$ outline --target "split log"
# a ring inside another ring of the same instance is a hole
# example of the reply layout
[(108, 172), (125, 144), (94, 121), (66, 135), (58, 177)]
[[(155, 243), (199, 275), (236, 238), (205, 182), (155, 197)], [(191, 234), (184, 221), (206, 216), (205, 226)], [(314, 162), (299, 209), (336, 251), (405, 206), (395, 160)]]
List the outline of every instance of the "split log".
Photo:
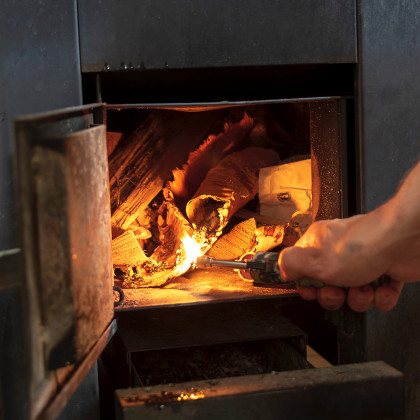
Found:
[(254, 197), (258, 191), (258, 173), (260, 168), (273, 165), (278, 162), (278, 154), (273, 150), (255, 147), (251, 147), (231, 154), (222, 160), (219, 165), (210, 170), (194, 196), (188, 203), (186, 209), (187, 216), (195, 229), (206, 231), (209, 236), (220, 236), (222, 230), (232, 215)]
[(236, 260), (246, 253), (250, 252), (256, 244), (256, 230), (257, 228), (255, 219), (251, 218), (234, 226), (230, 232), (221, 236), (206, 254), (211, 258), (229, 260)]
[(112, 240), (112, 258), (113, 266), (119, 268), (125, 268), (139, 265), (147, 260), (147, 259), (134, 235), (133, 231), (127, 231), (116, 238)]

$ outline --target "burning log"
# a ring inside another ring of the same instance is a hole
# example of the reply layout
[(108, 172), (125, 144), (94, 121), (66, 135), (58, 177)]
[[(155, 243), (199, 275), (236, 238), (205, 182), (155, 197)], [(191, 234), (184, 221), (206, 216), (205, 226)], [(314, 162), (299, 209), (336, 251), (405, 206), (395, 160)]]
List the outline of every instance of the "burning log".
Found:
[(231, 154), (222, 160), (219, 165), (210, 170), (192, 199), (187, 203), (186, 212), (188, 217), (195, 229), (202, 229), (206, 231), (208, 236), (219, 235), (232, 215), (254, 197), (258, 191), (258, 173), (260, 168), (273, 165), (279, 160), (276, 151), (256, 147), (252, 147)]

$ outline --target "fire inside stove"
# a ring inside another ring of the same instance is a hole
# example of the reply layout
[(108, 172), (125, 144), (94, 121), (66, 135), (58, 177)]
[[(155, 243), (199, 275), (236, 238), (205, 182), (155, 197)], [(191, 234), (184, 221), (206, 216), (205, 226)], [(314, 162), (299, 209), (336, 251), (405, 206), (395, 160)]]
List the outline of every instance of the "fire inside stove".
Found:
[(238, 284), (247, 289), (252, 288), (250, 276), (245, 270), (221, 269), (198, 270), (195, 264), (198, 257), (205, 255), (213, 259), (228, 260), (247, 260), (260, 251), (277, 251), (294, 243), (312, 221), (312, 187), (309, 104), (304, 102), (223, 107), (172, 107), (172, 109), (136, 107), (109, 107), (106, 112), (111, 207), (113, 264), (115, 284), (125, 289), (140, 290), (144, 301), (148, 289), (187, 290), (199, 299), (204, 295), (202, 288), (215, 290), (215, 281), (224, 284), (224, 289), (238, 292)]

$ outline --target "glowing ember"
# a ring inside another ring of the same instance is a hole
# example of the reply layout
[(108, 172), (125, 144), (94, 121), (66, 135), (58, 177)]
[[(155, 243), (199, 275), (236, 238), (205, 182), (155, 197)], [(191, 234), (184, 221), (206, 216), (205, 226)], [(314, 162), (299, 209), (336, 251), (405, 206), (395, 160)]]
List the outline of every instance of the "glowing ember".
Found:
[(203, 391), (198, 391), (194, 393), (190, 393), (184, 392), (186, 393), (181, 393), (179, 397), (178, 396), (177, 401), (190, 400), (202, 399), (205, 398), (205, 395)]

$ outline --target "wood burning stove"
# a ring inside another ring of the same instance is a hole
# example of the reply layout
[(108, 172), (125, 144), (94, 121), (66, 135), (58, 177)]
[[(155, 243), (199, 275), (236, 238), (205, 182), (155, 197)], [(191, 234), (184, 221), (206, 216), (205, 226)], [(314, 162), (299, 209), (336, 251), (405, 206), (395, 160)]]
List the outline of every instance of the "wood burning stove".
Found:
[[(11, 265), (21, 267), (21, 278), (25, 278), (28, 337), (26, 343), (31, 348), (25, 385), (31, 418), (55, 417), (99, 355), (115, 389), (146, 385), (156, 388), (117, 390), (119, 417), (126, 418), (139, 412), (146, 417), (199, 415), (206, 418), (262, 415), (273, 418), (280, 411), (298, 416), (358, 417), (361, 411), (370, 418), (398, 418), (402, 405), (401, 374), (384, 364), (341, 365), (381, 358), (402, 369), (406, 365), (390, 349), (387, 329), (382, 324), (399, 325), (390, 314), (379, 319), (376, 314), (356, 315), (346, 308), (336, 313), (323, 312), (316, 304), (303, 304), (291, 290), (257, 288), (224, 271), (216, 280), (239, 283), (241, 288), (224, 290), (208, 282), (197, 291), (195, 280), (160, 289), (135, 289), (127, 292), (126, 304), (114, 312), (112, 305), (112, 274), (108, 211), (106, 135), (128, 127), (140, 112), (177, 112), (185, 116), (187, 106), (199, 116), (208, 106), (227, 111), (263, 107), (271, 109), (302, 107), (306, 120), (300, 127), (308, 132), (306, 154), (311, 155), (314, 196), (320, 200), (314, 219), (338, 217), (372, 208), (390, 195), (377, 194), (383, 187), (372, 188), (378, 177), (373, 169), (386, 162), (385, 153), (393, 156), (393, 139), (378, 149), (372, 143), (380, 125), (394, 120), (384, 110), (381, 102), (388, 85), (394, 83), (395, 70), (388, 73), (400, 51), (407, 70), (399, 86), (403, 86), (409, 99), (416, 92), (411, 49), (391, 48), (392, 58), (378, 47), (385, 44), (372, 27), (394, 46), (396, 40), (382, 30), (391, 5), (371, 6), (362, 1), (328, 2), (222, 2), (212, 6), (207, 2), (142, 2), (103, 0), (97, 4), (80, 1), (76, 15), (80, 37), (62, 53), (81, 65), (76, 84), (83, 80), (84, 103), (100, 103), (19, 120), (16, 127), (19, 168), (18, 198), (20, 203), (21, 251), (3, 255), (0, 262), (8, 278), (13, 278)], [(162, 356), (166, 361), (186, 358), (189, 350), (195, 352), (186, 370), (203, 358), (224, 359), (236, 354), (249, 367), (238, 372), (232, 365), (219, 363), (225, 375), (205, 373), (175, 378), (157, 370), (147, 371)], [(323, 370), (309, 369), (305, 354), (307, 341), (337, 366)], [(411, 385), (408, 395), (415, 395), (417, 356), (409, 356)], [(416, 14), (398, 11), (395, 22), (407, 29), (405, 22)], [(411, 108), (403, 116), (408, 131), (415, 126)], [(396, 152), (409, 156), (414, 143), (408, 141)], [(401, 96), (384, 95), (396, 106), (401, 106)], [(394, 125), (381, 138), (401, 133)], [(377, 78), (379, 57), (385, 76)], [(413, 44), (409, 30), (400, 37)], [(386, 173), (395, 185), (397, 176)], [(379, 86), (380, 95), (369, 94)], [(410, 352), (408, 345), (400, 353)]]
[[(48, 346), (37, 340), (39, 347), (34, 353), (33, 377), (40, 390), (47, 379), (43, 364), (50, 370), (78, 363), (91, 346), (110, 335), (109, 329), (102, 333), (112, 318), (112, 274), (110, 212), (113, 227), (126, 232), (138, 214), (128, 209), (147, 208), (170, 179), (173, 168), (185, 163), (186, 156), (209, 137), (218, 138), (206, 125), (216, 119), (216, 126), (233, 125), (232, 115), (257, 120), (259, 115), (285, 115), (292, 133), (291, 139), (282, 140), (277, 133), (285, 127), (266, 127), (266, 131), (277, 128), (274, 138), (260, 137), (249, 129), (245, 137), (247, 142), (266, 142), (286, 158), (296, 154), (309, 154), (312, 164), (313, 219), (340, 217), (346, 214), (346, 142), (347, 126), (346, 99), (326, 97), (236, 103), (187, 105), (93, 105), (21, 120), (16, 123), (18, 162), (23, 241), (25, 251), (25, 265), (28, 281), (39, 286), (31, 288), (30, 302), (42, 302), (40, 314), (31, 303), (34, 332), (41, 316), (49, 331)], [(256, 395), (277, 392), (284, 384), (281, 373), (276, 373), (274, 383), (269, 378), (272, 371), (306, 369), (311, 366), (306, 360), (306, 334), (291, 321), (302, 305), (293, 289), (256, 287), (244, 281), (234, 271), (224, 269), (215, 272), (198, 270), (188, 273), (180, 279), (172, 275), (159, 284), (137, 283), (134, 288), (125, 290), (126, 302), (115, 311), (119, 330), (103, 354), (102, 359), (115, 389), (144, 384), (145, 380), (143, 370), (152, 366), (152, 358), (179, 359), (179, 352), (192, 361), (213, 355), (220, 368), (233, 372), (221, 377), (211, 372), (206, 376), (189, 376), (190, 383), (183, 383), (184, 391), (166, 391), (158, 397), (153, 387), (147, 395), (137, 396), (138, 390), (118, 394), (118, 406), (123, 419), (130, 410), (142, 410), (151, 404), (163, 407), (196, 400), (191, 395), (200, 395), (199, 400), (218, 394), (222, 400), (241, 384), (254, 383), (254, 388), (246, 391)], [(122, 152), (113, 143), (117, 127), (128, 127), (140, 118), (142, 127), (146, 126), (147, 140), (152, 138), (143, 151), (150, 168), (141, 166), (137, 156), (133, 164), (136, 171), (127, 176), (128, 164), (121, 172), (114, 162), (126, 162), (144, 139), (137, 137), (142, 128), (126, 133), (120, 141)], [(240, 375), (231, 366), (223, 367), (225, 354), (236, 354), (242, 378), (231, 390), (229, 377)], [(370, 369), (384, 381), (400, 381), (399, 374), (383, 365), (371, 365)], [(150, 132), (149, 125), (161, 131), (160, 119), (165, 122), (163, 134)], [(325, 372), (327, 382), (334, 381), (335, 370)], [(244, 354), (266, 361), (255, 365)], [(219, 396), (205, 411), (212, 415), (214, 403), (219, 404)], [(154, 370), (148, 376), (165, 377), (165, 373)], [(180, 382), (167, 374), (169, 378), (160, 385)], [(147, 174), (134, 183), (135, 173)], [(109, 162), (106, 154), (107, 136), (108, 129)], [(132, 188), (123, 185), (126, 175)], [(263, 379), (250, 375), (260, 372)], [(164, 143), (171, 154), (166, 157)], [(133, 202), (132, 195), (143, 198)], [(99, 315), (92, 318), (89, 314), (93, 311)], [(107, 166), (110, 170), (109, 192)], [(381, 397), (391, 401), (384, 392)], [(183, 127), (178, 133), (173, 127)], [(196, 379), (210, 379), (208, 383)], [(385, 404), (387, 411), (394, 408)], [(348, 367), (351, 378), (354, 371)], [(299, 115), (292, 119), (293, 111)]]

